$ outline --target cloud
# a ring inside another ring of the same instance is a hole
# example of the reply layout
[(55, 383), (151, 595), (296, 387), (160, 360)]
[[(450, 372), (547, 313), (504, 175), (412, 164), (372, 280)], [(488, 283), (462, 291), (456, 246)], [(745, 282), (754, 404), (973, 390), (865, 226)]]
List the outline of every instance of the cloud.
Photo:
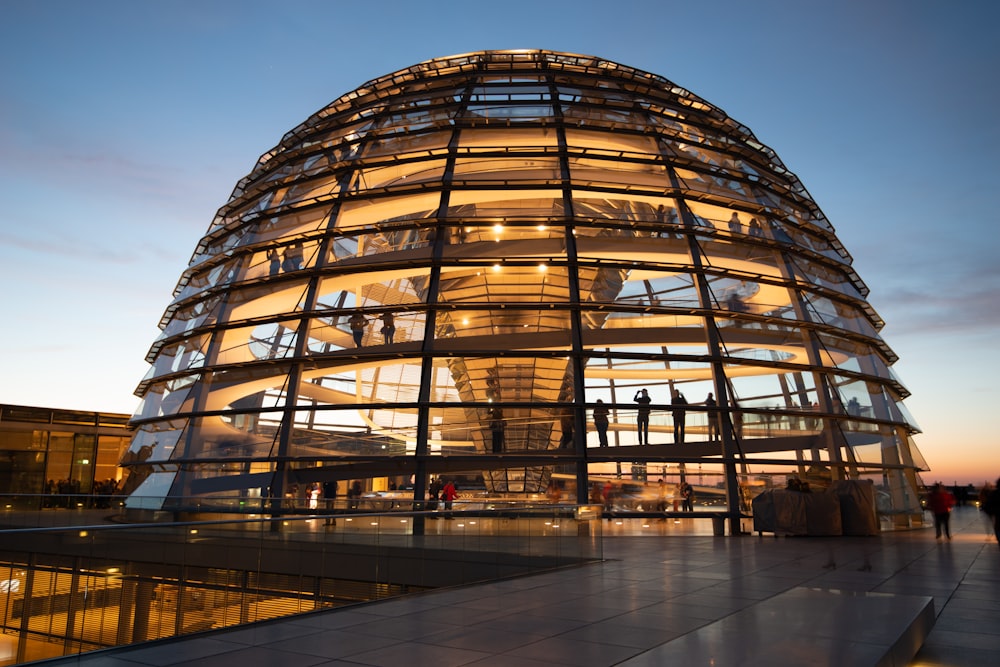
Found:
[(871, 303), (899, 335), (922, 335), (933, 333), (957, 332), (971, 334), (981, 330), (995, 331), (1000, 324), (1000, 268), (992, 264), (986, 265), (971, 262), (965, 267), (952, 267), (953, 271), (931, 271), (926, 275), (919, 275), (919, 267), (911, 271), (913, 278), (871, 294)]

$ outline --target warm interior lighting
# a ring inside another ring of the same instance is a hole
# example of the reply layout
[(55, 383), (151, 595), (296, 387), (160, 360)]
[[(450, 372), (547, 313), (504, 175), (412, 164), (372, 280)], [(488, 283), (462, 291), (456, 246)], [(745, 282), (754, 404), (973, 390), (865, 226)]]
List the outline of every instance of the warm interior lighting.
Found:
[[(164, 495), (193, 487), (203, 457), (235, 458), (217, 468), (230, 488), (260, 492), (264, 477), (279, 483), (273, 434), (286, 432), (283, 415), (295, 414), (295, 430), (282, 453), (296, 469), (298, 485), (323, 482), (342, 458), (372, 457), (359, 476), (367, 493), (406, 469), (416, 452), (468, 456), (465, 472), (481, 472), (487, 493), (503, 497), (541, 492), (554, 469), (573, 467), (597, 477), (622, 464), (726, 455), (719, 467), (730, 486), (743, 485), (737, 470), (755, 457), (825, 464), (858, 459), (898, 510), (913, 499), (913, 466), (903, 471), (895, 461), (918, 460), (887, 351), (878, 336), (881, 325), (831, 226), (803, 190), (788, 191), (789, 174), (778, 160), (767, 158), (746, 128), (661, 78), (623, 66), (606, 68), (581, 56), (538, 51), (531, 58), (511, 60), (509, 52), (485, 52), (429, 61), (415, 71), (401, 70), (349, 94), (305, 123), (309, 133), (291, 132), (240, 186), (200, 244), (153, 350), (155, 361), (144, 384), (139, 432), (124, 463), (135, 486), (153, 469)], [(633, 390), (648, 385), (656, 412), (646, 444), (638, 440)], [(686, 435), (675, 435), (669, 404), (675, 386), (688, 400)], [(596, 399), (613, 403), (608, 445), (591, 426)], [(444, 100), (473, 125), (456, 136), (433, 100)], [(559, 82), (530, 93), (538, 104), (509, 104), (529, 94), (522, 81), (543, 80), (557, 69)], [(864, 403), (853, 421), (832, 394)], [(693, 128), (712, 128), (710, 133), (675, 131), (678, 109)], [(154, 467), (138, 454), (161, 437), (171, 440), (155, 446)], [(713, 410), (703, 409), (707, 394), (728, 388)], [(568, 405), (579, 415), (571, 429), (559, 421)], [(339, 145), (336, 167), (318, 147)], [(368, 116), (384, 118), (377, 127), (357, 121)], [(819, 418), (802, 409), (818, 400)], [(537, 454), (529, 464), (509, 452)], [(473, 104), (463, 90), (484, 91)]]

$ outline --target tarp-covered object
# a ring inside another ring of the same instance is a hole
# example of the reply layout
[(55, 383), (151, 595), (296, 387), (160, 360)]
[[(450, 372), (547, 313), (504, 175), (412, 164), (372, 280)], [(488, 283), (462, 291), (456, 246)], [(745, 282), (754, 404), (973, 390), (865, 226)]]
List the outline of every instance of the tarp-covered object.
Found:
[(754, 529), (759, 532), (773, 532), (777, 534), (798, 535), (807, 535), (807, 517), (804, 497), (810, 494), (779, 489), (764, 491), (752, 500), (752, 505), (754, 520)]
[(873, 482), (869, 480), (841, 480), (833, 482), (827, 491), (812, 493), (781, 489), (768, 490), (755, 497), (752, 502), (755, 531), (789, 535), (808, 535), (825, 536), (834, 535), (871, 536), (879, 534), (879, 527)]
[(870, 536), (877, 535), (880, 529), (878, 520), (873, 482), (869, 480), (840, 480), (833, 483), (830, 489), (830, 493), (834, 494), (839, 498), (842, 527), (844, 535), (858, 536)]
[(840, 502), (836, 495), (828, 492), (821, 493), (799, 493), (804, 499), (806, 514), (807, 534), (818, 536), (838, 536), (843, 534)]

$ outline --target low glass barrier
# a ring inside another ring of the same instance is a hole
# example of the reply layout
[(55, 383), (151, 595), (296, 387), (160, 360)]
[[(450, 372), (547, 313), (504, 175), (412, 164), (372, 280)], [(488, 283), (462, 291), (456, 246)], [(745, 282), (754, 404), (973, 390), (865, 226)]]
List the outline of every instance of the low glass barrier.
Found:
[[(463, 511), (457, 505), (453, 511), (293, 515), (232, 520), (117, 525), (96, 523), (55, 528), (5, 528), (0, 549), (0, 653), (12, 664), (171, 637), (431, 590), (533, 573), (602, 560), (601, 507), (566, 505), (556, 507)], [(79, 518), (108, 510), (79, 508), (58, 515)], [(47, 514), (31, 510), (23, 515)]]

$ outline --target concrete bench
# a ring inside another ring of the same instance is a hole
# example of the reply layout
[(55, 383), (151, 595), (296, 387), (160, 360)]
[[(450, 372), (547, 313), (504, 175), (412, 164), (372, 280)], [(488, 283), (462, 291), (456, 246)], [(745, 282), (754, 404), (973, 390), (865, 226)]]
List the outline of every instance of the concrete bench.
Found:
[(776, 595), (658, 646), (620, 664), (625, 666), (682, 664), (707, 665), (839, 665), (886, 667), (910, 664), (935, 622), (933, 597), (799, 587)]

